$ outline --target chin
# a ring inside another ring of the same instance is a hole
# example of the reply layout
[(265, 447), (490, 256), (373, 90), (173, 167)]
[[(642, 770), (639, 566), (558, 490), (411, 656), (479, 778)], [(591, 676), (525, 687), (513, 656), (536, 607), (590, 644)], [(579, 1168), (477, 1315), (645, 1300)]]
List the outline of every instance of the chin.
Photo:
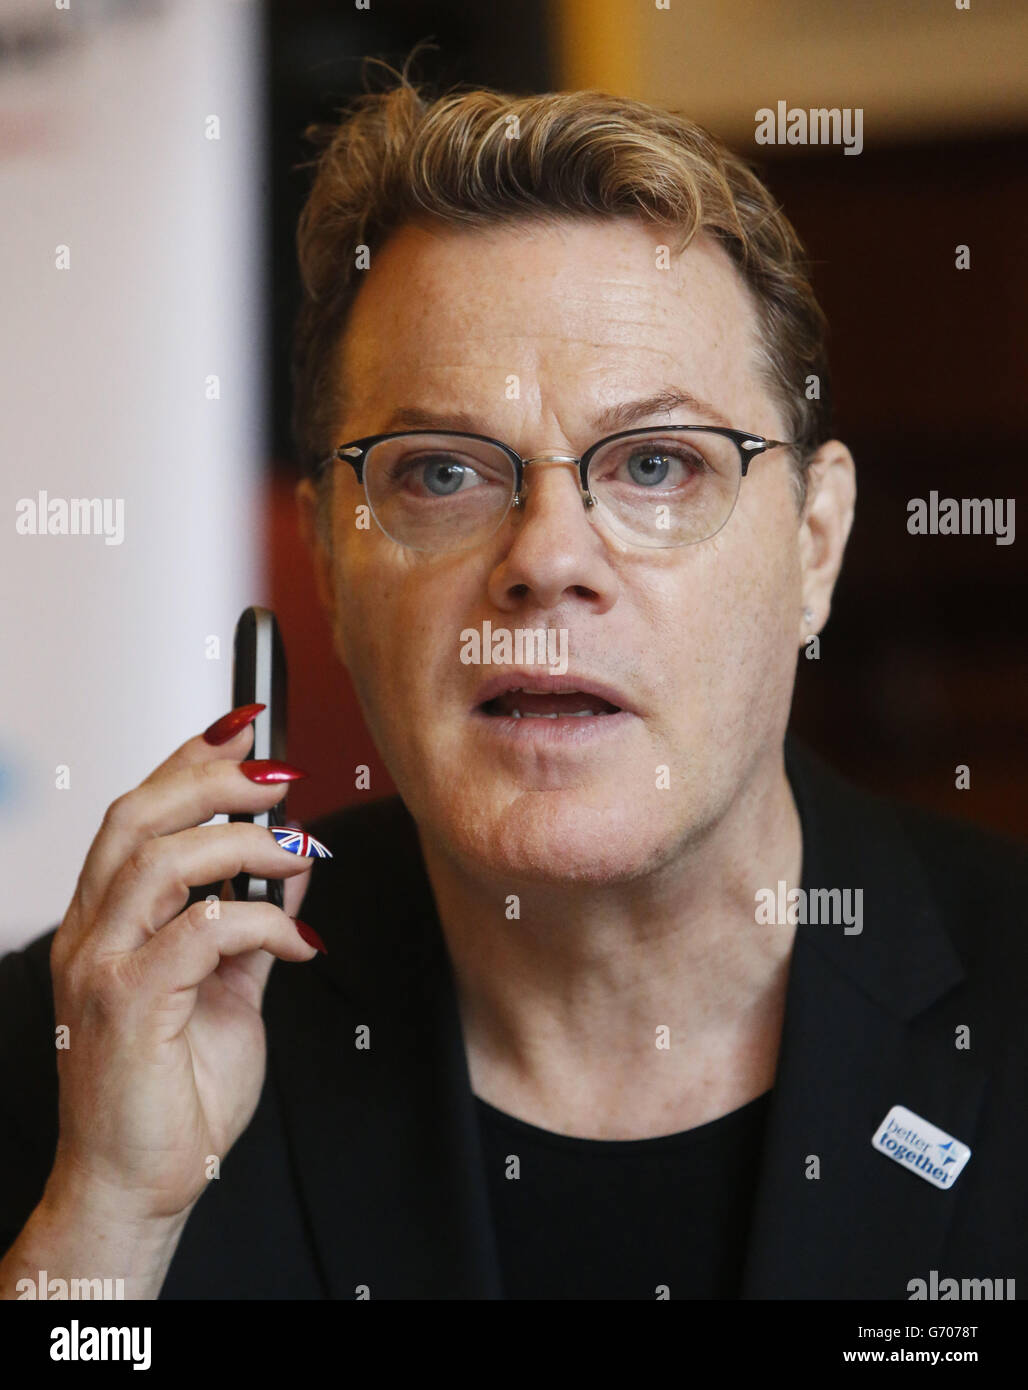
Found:
[(654, 824), (652, 803), (646, 806), (624, 801), (624, 788), (607, 788), (519, 792), (514, 799), (487, 801), (479, 793), (453, 797), (434, 823), (446, 846), (472, 872), (543, 883), (613, 884), (630, 880), (653, 870), (673, 854), (682, 837), (669, 825), (659, 829)]

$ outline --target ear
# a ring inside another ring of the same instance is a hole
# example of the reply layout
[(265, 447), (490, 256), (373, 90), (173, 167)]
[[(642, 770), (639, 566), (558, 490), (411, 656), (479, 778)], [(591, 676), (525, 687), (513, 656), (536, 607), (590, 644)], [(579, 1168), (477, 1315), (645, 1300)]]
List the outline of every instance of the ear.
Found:
[(836, 439), (821, 445), (810, 462), (807, 480), (807, 495), (800, 524), (800, 560), (802, 579), (802, 608), (811, 610), (813, 617), (810, 621), (798, 616), (800, 645), (813, 633), (820, 632), (829, 616), (832, 595), (853, 521), (856, 493), (855, 464), (849, 449)]
[(319, 601), (328, 618), (331, 629), (335, 633), (335, 598), (332, 580), (332, 560), (330, 551), (318, 522), (318, 493), (312, 481), (306, 477), (298, 484), (294, 494), (297, 506), (299, 531), (311, 557)]

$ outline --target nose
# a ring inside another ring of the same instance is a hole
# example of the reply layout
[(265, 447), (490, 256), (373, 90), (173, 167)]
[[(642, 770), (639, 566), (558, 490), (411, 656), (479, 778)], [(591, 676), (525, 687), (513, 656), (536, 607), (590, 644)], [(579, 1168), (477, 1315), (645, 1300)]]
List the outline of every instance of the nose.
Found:
[(568, 598), (577, 598), (598, 613), (607, 611), (617, 599), (619, 586), (608, 549), (589, 516), (580, 485), (578, 459), (569, 454), (550, 453), (527, 459), (520, 506), (512, 514), (513, 540), (490, 576), (489, 590), (492, 601), (503, 612), (521, 607), (551, 611)]

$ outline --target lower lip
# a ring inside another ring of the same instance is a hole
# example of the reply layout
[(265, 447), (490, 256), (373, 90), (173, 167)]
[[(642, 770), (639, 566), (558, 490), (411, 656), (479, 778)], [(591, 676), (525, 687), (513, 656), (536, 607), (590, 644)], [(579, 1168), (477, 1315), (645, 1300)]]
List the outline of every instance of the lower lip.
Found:
[(472, 717), (494, 737), (514, 745), (574, 748), (595, 744), (600, 741), (618, 737), (632, 723), (636, 722), (638, 716), (623, 710), (611, 714), (595, 716), (527, 717), (488, 715), (476, 708)]

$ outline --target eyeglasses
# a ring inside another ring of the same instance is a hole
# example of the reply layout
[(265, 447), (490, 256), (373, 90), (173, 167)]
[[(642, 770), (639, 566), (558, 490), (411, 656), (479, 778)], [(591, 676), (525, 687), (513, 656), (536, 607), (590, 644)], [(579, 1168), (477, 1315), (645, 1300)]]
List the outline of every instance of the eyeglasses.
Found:
[(371, 512), (382, 531), (395, 542), (416, 551), (443, 552), (472, 548), (495, 534), (511, 509), (522, 509), (525, 469), (531, 464), (550, 463), (577, 466), (585, 509), (624, 541), (644, 547), (666, 548), (698, 543), (716, 534), (728, 521), (752, 458), (761, 453), (794, 445), (727, 428), (687, 425), (626, 430), (599, 440), (579, 458), (553, 452), (525, 459), (509, 446), (487, 436), (458, 432), (397, 432), (366, 437), (342, 445), (313, 469), (315, 477), (336, 460), (349, 462), (364, 489)]

